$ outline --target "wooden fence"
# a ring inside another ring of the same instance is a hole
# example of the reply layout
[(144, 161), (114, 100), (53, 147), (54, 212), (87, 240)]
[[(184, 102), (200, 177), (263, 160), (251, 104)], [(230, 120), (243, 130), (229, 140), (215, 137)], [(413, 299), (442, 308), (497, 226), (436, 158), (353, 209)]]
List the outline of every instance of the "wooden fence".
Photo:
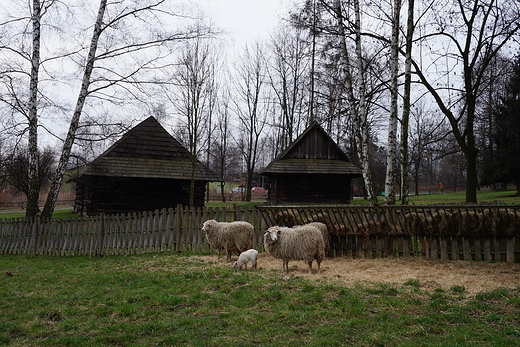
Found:
[(198, 252), (210, 250), (200, 229), (201, 224), (208, 219), (223, 221), (246, 220), (255, 227), (254, 247), (261, 250), (263, 233), (269, 226), (302, 224), (312, 221), (321, 221), (328, 225), (331, 246), (328, 252), (329, 257), (345, 256), (358, 258), (397, 257), (417, 256), (435, 259), (504, 261), (520, 263), (520, 206), (396, 206), (379, 207), (343, 206), (311, 207), (296, 206), (243, 208), (190, 208), (181, 206), (152, 212), (84, 217), (66, 220), (20, 219), (0, 219), (0, 254), (40, 254), (70, 256), (79, 255), (97, 256), (102, 255), (116, 255), (188, 250)]

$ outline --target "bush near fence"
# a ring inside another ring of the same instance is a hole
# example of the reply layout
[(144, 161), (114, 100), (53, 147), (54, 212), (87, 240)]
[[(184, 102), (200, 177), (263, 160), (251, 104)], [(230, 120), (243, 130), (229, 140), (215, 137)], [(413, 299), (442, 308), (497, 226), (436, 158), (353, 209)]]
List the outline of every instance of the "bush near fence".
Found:
[(520, 206), (497, 206), (388, 206), (380, 207), (346, 206), (264, 206), (241, 208), (192, 208), (180, 206), (159, 211), (127, 214), (80, 217), (68, 220), (18, 219), (0, 220), (0, 252), (4, 254), (42, 254), (71, 256), (76, 255), (111, 255), (174, 251), (187, 251), (201, 252), (210, 250), (200, 229), (201, 224), (208, 219), (223, 221), (246, 220), (255, 227), (254, 247), (261, 251), (264, 230), (273, 225), (290, 226), (316, 221), (328, 224), (331, 246), (328, 257), (367, 257), (365, 258), (417, 256), (436, 259), (513, 261), (520, 262)]

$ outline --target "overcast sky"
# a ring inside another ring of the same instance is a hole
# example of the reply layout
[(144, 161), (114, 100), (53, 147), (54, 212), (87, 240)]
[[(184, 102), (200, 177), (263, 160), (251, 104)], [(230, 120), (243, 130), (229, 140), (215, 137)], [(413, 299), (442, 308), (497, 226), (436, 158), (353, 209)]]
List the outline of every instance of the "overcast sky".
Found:
[(234, 42), (235, 49), (241, 49), (246, 43), (250, 43), (261, 37), (267, 37), (280, 22), (280, 18), (286, 14), (288, 4), (292, 3), (294, 0), (195, 0), (203, 9), (206, 15), (211, 18), (216, 25), (226, 31)]

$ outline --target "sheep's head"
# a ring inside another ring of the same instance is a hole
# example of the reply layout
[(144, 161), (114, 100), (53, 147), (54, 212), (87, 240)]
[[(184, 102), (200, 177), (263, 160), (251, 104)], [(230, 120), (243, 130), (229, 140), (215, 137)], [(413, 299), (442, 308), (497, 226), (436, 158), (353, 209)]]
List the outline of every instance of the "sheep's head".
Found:
[(271, 238), (269, 239), (274, 242), (278, 240), (278, 237), (281, 231), (278, 227), (271, 227), (265, 233), (265, 237)]
[(202, 225), (201, 231), (204, 232), (206, 232), (211, 229), (211, 228), (214, 224), (219, 223), (215, 220), (209, 220), (205, 222)]
[(238, 269), (238, 263), (236, 260), (233, 265), (234, 270), (235, 269)]

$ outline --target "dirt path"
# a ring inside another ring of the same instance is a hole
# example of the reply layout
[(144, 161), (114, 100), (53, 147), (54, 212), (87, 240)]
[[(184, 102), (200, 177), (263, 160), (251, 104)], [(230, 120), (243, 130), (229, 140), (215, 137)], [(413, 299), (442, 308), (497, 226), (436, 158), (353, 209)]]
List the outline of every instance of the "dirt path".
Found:
[[(499, 263), (454, 261), (426, 260), (419, 258), (359, 259), (341, 258), (328, 259), (322, 262), (322, 270), (320, 274), (307, 274), (307, 264), (302, 261), (289, 261), (289, 276), (300, 276), (310, 279), (324, 279), (351, 286), (358, 282), (369, 282), (390, 283), (403, 286), (409, 279), (418, 279), (422, 289), (432, 291), (437, 288), (448, 290), (454, 286), (465, 286), (467, 294), (474, 295), (480, 292), (485, 292), (500, 288), (514, 289), (520, 286), (520, 263)], [(259, 269), (280, 271), (281, 276), (282, 261), (261, 253), (258, 260)], [(215, 256), (202, 257), (206, 261), (217, 261)], [(221, 258), (220, 263), (224, 266), (233, 266)], [(314, 269), (317, 263), (312, 263)]]

